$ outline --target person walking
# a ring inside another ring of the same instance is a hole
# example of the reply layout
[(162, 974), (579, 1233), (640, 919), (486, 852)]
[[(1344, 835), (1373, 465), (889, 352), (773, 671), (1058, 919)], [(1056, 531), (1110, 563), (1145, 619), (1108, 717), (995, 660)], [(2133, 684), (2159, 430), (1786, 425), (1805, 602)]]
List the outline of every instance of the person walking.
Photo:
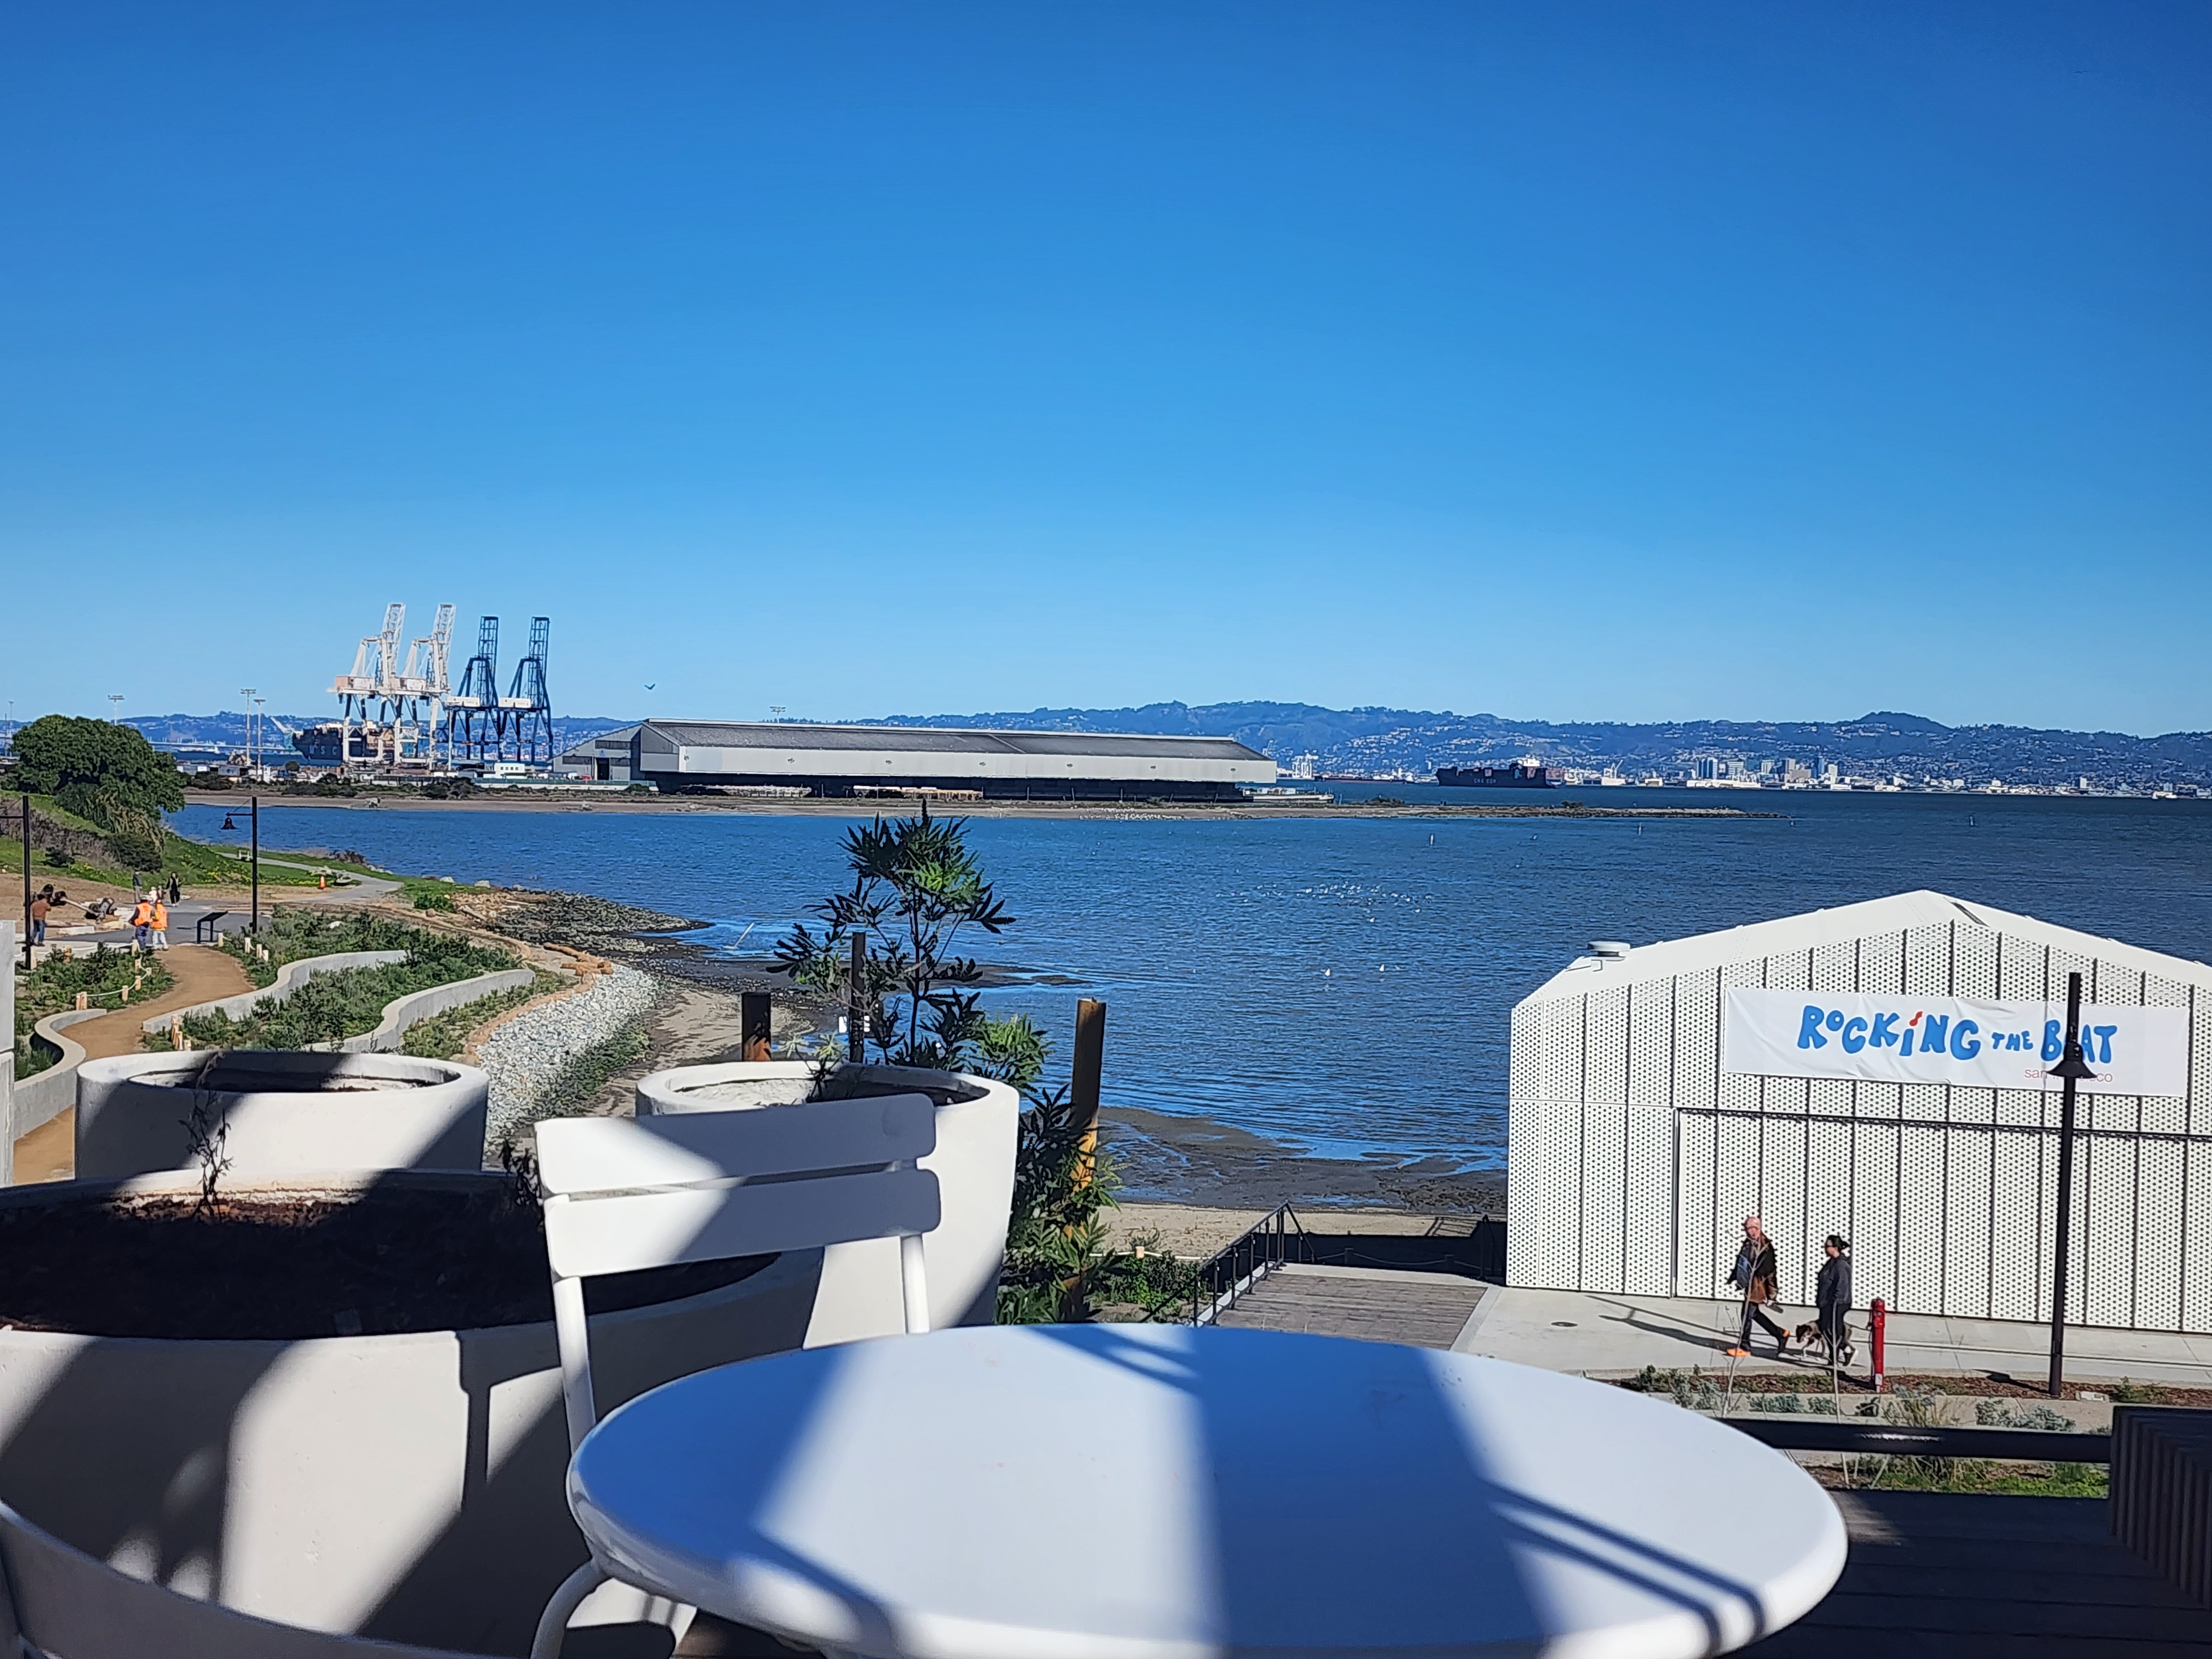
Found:
[(135, 950), (142, 952), (149, 949), (153, 908), (151, 902), (142, 895), (135, 900), (130, 923), (133, 930)]
[(173, 873), (168, 884), (167, 902), (173, 907), (181, 902), (181, 889), (179, 878)]
[(43, 945), (48, 916), (52, 908), (52, 890), (50, 883), (33, 899), (30, 906), (29, 915), (32, 944), (35, 946)]
[(1816, 1306), (1819, 1333), (1826, 1345), (1831, 1364), (1849, 1364), (1853, 1356), (1847, 1333), (1847, 1317), (1852, 1307), (1851, 1264), (1849, 1241), (1833, 1233), (1824, 1240), (1825, 1259), (1816, 1281)]
[(152, 895), (149, 921), (152, 948), (158, 951), (165, 951), (169, 947), (167, 935), (169, 916), (167, 903), (157, 887)]
[(1743, 1306), (1736, 1346), (1727, 1352), (1735, 1358), (1748, 1358), (1751, 1329), (1754, 1319), (1776, 1340), (1778, 1358), (1788, 1352), (1789, 1333), (1765, 1313), (1765, 1305), (1775, 1298), (1777, 1285), (1777, 1265), (1774, 1248), (1764, 1231), (1761, 1218), (1756, 1214), (1747, 1217), (1743, 1224), (1743, 1239), (1729, 1280), (1743, 1296)]

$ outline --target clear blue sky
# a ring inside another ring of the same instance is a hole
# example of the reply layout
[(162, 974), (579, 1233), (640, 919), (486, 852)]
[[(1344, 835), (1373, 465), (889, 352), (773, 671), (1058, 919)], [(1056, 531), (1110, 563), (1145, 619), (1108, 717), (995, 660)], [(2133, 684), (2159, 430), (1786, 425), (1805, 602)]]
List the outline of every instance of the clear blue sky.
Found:
[(568, 713), (817, 716), (1261, 697), (1573, 718), (1830, 718), (1891, 707), (1945, 719), (2156, 731), (2212, 726), (2212, 10), (2199, 5), (1113, 4), (143, 5), (74, 3), (0, 10), (0, 693), (22, 714), (235, 708), (242, 684), (308, 710), (390, 600), (554, 624), (553, 691)]

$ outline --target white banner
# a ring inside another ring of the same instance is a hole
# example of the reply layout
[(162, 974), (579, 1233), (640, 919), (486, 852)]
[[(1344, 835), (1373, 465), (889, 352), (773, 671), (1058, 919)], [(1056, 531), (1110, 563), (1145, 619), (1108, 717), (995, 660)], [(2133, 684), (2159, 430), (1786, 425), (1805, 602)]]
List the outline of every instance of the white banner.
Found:
[[(1722, 1068), (1727, 1073), (2014, 1089), (2058, 1090), (2060, 1082), (2046, 1074), (2063, 1055), (2065, 1004), (1732, 988), (1726, 992)], [(2100, 1006), (2081, 1010), (2081, 1040), (2086, 1060), (2096, 1074), (2078, 1085), (2082, 1092), (2181, 1097), (2189, 1089), (2189, 1011), (2179, 1007)]]

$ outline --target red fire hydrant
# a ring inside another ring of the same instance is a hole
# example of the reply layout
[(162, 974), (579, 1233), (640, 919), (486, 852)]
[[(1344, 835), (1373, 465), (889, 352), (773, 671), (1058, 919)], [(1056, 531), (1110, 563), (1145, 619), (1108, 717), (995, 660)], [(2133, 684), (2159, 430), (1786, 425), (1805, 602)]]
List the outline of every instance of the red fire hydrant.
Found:
[(1887, 1308), (1884, 1299), (1875, 1298), (1871, 1304), (1871, 1381), (1874, 1392), (1880, 1393), (1884, 1390), (1886, 1366), (1886, 1328)]

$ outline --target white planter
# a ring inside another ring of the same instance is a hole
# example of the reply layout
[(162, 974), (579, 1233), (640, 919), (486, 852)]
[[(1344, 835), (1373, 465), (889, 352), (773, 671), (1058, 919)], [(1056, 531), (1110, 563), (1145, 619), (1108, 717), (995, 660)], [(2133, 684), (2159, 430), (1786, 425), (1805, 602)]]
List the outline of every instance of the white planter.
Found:
[(207, 1097), (211, 1115), (229, 1127), (224, 1150), (232, 1181), (404, 1169), (474, 1170), (482, 1169), (488, 1078), (479, 1068), (455, 1062), (386, 1054), (234, 1050), (149, 1054), (87, 1060), (78, 1069), (75, 1146), (78, 1179), (101, 1180), (197, 1168), (185, 1122), (198, 1094), (197, 1079), (210, 1060), (217, 1062)]
[[(264, 1617), (312, 1628), (492, 1654), (523, 1654), (544, 1601), (586, 1554), (562, 1498), (568, 1448), (551, 1324), (291, 1340), (162, 1340), (0, 1329), (0, 1498), (65, 1542), (139, 1577)], [(792, 1253), (739, 1283), (678, 1301), (592, 1317), (591, 1345), (601, 1413), (658, 1384), (711, 1366), (799, 1346), (814, 1300), (820, 1253)], [(52, 1206), (115, 1190), (115, 1183), (70, 1182), (0, 1193), (0, 1207)], [(380, 1176), (418, 1187), (500, 1182), (500, 1175)], [(191, 1190), (189, 1177), (129, 1182), (130, 1191)]]
[[(943, 1220), (923, 1241), (933, 1328), (991, 1323), (993, 1318), (1012, 1201), (1019, 1098), (1008, 1085), (971, 1075), (878, 1066), (860, 1067), (863, 1089), (871, 1093), (927, 1092), (939, 1100), (937, 1150), (920, 1163), (939, 1177)], [(902, 1332), (896, 1240), (885, 1239), (831, 1246), (825, 1251), (821, 1290), (805, 1340), (808, 1346)], [(805, 1061), (767, 1061), (677, 1067), (647, 1075), (637, 1086), (639, 1115), (799, 1106), (812, 1085), (815, 1068)]]

